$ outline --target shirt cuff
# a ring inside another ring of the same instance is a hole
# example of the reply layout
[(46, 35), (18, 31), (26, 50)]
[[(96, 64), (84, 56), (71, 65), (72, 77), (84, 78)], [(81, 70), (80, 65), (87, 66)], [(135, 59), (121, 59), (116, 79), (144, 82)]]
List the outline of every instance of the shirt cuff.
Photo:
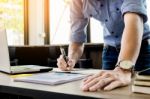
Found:
[(122, 7), (122, 15), (124, 16), (125, 13), (130, 12), (136, 13), (140, 15), (143, 19), (144, 23), (147, 22), (148, 19), (146, 10), (145, 9), (147, 8), (144, 8), (144, 5), (140, 7), (136, 4), (131, 4), (126, 7)]
[(77, 32), (79, 33), (75, 32), (77, 33), (72, 33), (70, 36), (70, 41), (73, 42), (83, 43), (86, 42), (86, 34), (83, 32)]

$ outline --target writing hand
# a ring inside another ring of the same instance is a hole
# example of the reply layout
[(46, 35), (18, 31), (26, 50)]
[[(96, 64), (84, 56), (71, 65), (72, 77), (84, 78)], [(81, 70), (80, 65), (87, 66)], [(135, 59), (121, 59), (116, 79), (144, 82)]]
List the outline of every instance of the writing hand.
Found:
[(73, 59), (71, 59), (67, 57), (67, 61), (64, 59), (63, 55), (59, 55), (61, 56), (57, 59), (57, 64), (58, 68), (64, 71), (69, 71), (73, 69), (75, 65), (75, 60)]

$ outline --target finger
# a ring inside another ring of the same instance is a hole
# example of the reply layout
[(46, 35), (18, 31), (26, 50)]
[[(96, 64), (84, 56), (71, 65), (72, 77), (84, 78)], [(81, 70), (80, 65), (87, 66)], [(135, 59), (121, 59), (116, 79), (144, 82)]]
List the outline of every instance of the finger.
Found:
[(89, 78), (84, 79), (84, 84), (86, 84), (93, 80), (94, 79), (103, 75), (104, 71), (100, 71), (99, 73), (93, 75), (88, 77)]
[(68, 69), (64, 66), (60, 65), (58, 65), (58, 68), (63, 71), (66, 71)]
[(108, 91), (116, 88), (119, 87), (123, 86), (121, 82), (117, 80), (118, 81), (114, 81), (108, 85), (103, 89), (106, 91)]
[(57, 60), (60, 61), (64, 64), (66, 64), (67, 63), (63, 57), (63, 55), (60, 55), (59, 59)]
[(67, 70), (67, 64), (63, 58), (62, 55), (57, 59), (57, 66), (62, 69), (65, 70)]
[(88, 91), (91, 86), (95, 85), (98, 81), (98, 79), (93, 79), (93, 80), (86, 84), (83, 84), (81, 87), (82, 90), (84, 91)]
[(69, 71), (73, 70), (73, 67), (71, 66), (67, 66), (67, 70)]
[(68, 64), (67, 63), (67, 62), (63, 59), (60, 60), (61, 64), (63, 64), (66, 68)]
[(84, 79), (84, 83), (86, 84), (87, 83), (93, 79), (101, 76), (101, 80), (102, 79), (110, 77), (113, 77), (114, 78), (111, 72), (104, 70), (102, 71), (99, 72), (99, 73), (89, 77), (89, 78)]
[(107, 85), (113, 81), (114, 81), (114, 78), (110, 77), (109, 78), (99, 79), (99, 82), (93, 86), (89, 88), (89, 91), (97, 91), (98, 89), (102, 89), (103, 87)]
[(112, 72), (106, 71), (105, 71), (102, 76), (103, 78), (107, 78), (112, 76)]
[(73, 70), (73, 69), (75, 65), (75, 61), (73, 60), (68, 60), (67, 65), (68, 63), (67, 69), (69, 70)]
[(75, 60), (71, 59), (70, 60), (69, 58), (67, 63), (70, 67), (74, 67), (75, 65)]
[(83, 80), (83, 84), (85, 85), (92, 81), (93, 80), (99, 76), (93, 75), (92, 75), (88, 77)]
[(67, 67), (65, 63), (64, 65), (61, 61), (58, 61), (57, 64), (58, 68), (62, 70), (67, 70), (67, 68), (65, 67)]

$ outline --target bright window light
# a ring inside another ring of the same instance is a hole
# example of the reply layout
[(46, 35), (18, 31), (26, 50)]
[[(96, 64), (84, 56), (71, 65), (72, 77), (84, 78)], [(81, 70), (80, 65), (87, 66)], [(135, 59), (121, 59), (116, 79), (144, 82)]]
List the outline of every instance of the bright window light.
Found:
[(70, 18), (69, 10), (69, 6), (66, 4), (69, 2), (64, 2), (64, 0), (50, 0), (50, 43), (53, 44), (68, 44), (69, 42), (70, 27), (69, 16)]
[(103, 27), (100, 23), (100, 22), (92, 18), (91, 18), (90, 22), (91, 30), (90, 28), (91, 32), (90, 30), (91, 34), (91, 43), (103, 43), (104, 42), (103, 39)]
[(24, 43), (24, 8), (23, 10), (24, 6), (23, 8), (24, 2), (24, 0), (0, 0), (0, 19), (1, 25), (2, 23), (5, 27), (7, 32), (8, 44), (9, 45), (23, 45)]

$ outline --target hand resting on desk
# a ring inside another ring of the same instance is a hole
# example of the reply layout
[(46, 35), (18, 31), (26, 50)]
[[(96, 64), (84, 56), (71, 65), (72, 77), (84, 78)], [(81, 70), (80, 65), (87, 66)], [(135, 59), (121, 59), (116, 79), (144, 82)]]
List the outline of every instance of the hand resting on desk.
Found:
[(91, 91), (91, 92), (99, 90), (110, 90), (115, 89), (115, 88), (129, 85), (131, 81), (131, 73), (122, 71), (122, 70), (117, 67), (113, 70), (103, 70), (99, 72), (100, 73), (87, 77), (89, 78), (84, 79), (81, 85), (81, 89), (84, 91)]

